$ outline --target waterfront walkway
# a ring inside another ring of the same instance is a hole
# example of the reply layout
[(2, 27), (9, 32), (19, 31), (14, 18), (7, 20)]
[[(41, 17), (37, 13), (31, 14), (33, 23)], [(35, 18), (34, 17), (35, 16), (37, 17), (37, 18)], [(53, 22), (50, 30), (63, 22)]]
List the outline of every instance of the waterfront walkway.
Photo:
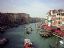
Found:
[(53, 32), (53, 36), (54, 35), (62, 39), (63, 39), (64, 35), (64, 32)]
[(64, 33), (60, 28), (54, 29), (50, 26), (47, 25), (43, 25), (40, 27), (47, 31), (51, 31), (53, 35), (54, 35), (62, 39), (63, 39), (64, 35)]
[(58, 37), (62, 39), (64, 38), (55, 34), (53, 34), (53, 35)]

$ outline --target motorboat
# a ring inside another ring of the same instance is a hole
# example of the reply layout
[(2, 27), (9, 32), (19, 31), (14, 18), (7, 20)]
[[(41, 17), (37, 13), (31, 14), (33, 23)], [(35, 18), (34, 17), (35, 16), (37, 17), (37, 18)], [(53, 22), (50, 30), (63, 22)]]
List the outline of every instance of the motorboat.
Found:
[(60, 44), (64, 44), (64, 42), (62, 40), (58, 42), (60, 42)]
[(24, 39), (24, 48), (32, 48), (32, 44), (30, 40), (31, 39)]

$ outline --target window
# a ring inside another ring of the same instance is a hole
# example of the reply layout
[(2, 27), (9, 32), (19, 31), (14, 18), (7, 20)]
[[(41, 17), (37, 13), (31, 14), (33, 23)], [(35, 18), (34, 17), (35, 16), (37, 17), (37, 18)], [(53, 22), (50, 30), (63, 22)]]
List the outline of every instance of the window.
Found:
[(61, 24), (61, 22), (58, 22), (58, 24)]
[(59, 15), (60, 15), (60, 13), (56, 14)]
[(61, 13), (61, 16), (64, 16), (64, 13)]

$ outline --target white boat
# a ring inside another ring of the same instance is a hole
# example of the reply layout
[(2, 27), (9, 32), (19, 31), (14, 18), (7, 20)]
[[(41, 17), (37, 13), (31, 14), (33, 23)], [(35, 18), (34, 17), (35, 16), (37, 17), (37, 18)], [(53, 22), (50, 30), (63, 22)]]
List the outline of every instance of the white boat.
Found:
[(30, 40), (31, 39), (24, 39), (24, 43), (26, 44), (27, 43), (32, 44)]
[(64, 41), (62, 40), (58, 42), (60, 42), (60, 44), (64, 44)]
[(24, 39), (24, 48), (32, 48), (32, 44), (30, 40), (31, 39)]

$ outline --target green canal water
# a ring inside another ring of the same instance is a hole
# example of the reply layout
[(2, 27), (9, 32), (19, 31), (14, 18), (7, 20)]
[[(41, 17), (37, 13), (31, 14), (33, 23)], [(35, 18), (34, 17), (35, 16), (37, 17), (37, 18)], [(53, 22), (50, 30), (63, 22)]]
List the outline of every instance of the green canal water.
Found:
[[(23, 43), (25, 38), (29, 38), (33, 44), (33, 47), (36, 48), (51, 48), (50, 45), (55, 45), (56, 43), (59, 39), (60, 38), (58, 38), (54, 36), (53, 36), (49, 38), (44, 38), (39, 35), (39, 32), (41, 31), (37, 30), (37, 25), (34, 25), (37, 23), (31, 23), (33, 24), (21, 25), (18, 27), (13, 28), (8, 30), (7, 31), (7, 32), (3, 35), (9, 39), (9, 40), (8, 44), (3, 48), (23, 48)], [(29, 28), (30, 27), (34, 30), (30, 33), (32, 34), (27, 35), (26, 32), (25, 27)]]

